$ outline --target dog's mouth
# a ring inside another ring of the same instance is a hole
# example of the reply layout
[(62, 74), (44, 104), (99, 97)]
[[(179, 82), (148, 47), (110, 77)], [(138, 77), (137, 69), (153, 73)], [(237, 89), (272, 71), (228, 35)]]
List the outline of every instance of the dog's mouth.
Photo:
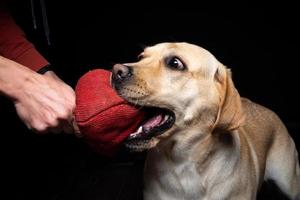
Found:
[(152, 138), (161, 135), (171, 128), (175, 122), (175, 114), (171, 111), (167, 109), (159, 108), (147, 108), (147, 116), (146, 118), (135, 132), (131, 133), (125, 142), (125, 146), (129, 148), (130, 149), (140, 151), (148, 148), (147, 144), (150, 140)]

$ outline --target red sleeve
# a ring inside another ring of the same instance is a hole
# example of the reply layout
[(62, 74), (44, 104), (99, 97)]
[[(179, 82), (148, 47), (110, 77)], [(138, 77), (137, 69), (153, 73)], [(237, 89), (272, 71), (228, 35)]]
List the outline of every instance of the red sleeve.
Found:
[(3, 9), (0, 4), (0, 55), (1, 55), (7, 58), (15, 61), (36, 71), (48, 64), (48, 61), (35, 49), (34, 45), (27, 40), (24, 33), (18, 26), (8, 12)]

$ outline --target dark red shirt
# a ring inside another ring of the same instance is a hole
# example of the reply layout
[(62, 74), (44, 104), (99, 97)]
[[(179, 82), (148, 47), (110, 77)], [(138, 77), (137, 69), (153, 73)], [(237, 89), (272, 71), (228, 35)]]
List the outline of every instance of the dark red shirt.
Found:
[(3, 8), (0, 3), (0, 55), (7, 58), (15, 61), (35, 71), (37, 71), (44, 66), (48, 64), (48, 62), (36, 49), (32, 43), (27, 40), (25, 34), (15, 22), (11, 15)]

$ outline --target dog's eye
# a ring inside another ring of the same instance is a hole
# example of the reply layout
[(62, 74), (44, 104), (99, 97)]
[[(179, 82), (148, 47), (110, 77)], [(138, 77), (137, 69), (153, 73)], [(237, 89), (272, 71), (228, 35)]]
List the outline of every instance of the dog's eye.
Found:
[(185, 70), (186, 68), (185, 64), (177, 57), (168, 57), (166, 60), (166, 65), (172, 69), (179, 70)]

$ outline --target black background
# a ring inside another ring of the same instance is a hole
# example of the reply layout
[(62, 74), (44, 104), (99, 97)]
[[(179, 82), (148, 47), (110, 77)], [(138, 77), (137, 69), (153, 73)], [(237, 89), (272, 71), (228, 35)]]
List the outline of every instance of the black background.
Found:
[[(145, 46), (167, 41), (183, 41), (193, 43), (205, 48), (215, 55), (222, 63), (232, 69), (234, 82), (240, 94), (275, 111), (285, 123), (299, 150), (300, 140), (299, 132), (300, 128), (298, 84), (299, 78), (298, 21), (297, 5), (288, 1), (281, 2), (229, 1), (199, 1), (192, 3), (185, 1), (169, 3), (149, 1), (132, 3), (111, 1), (106, 4), (96, 1), (46, 1), (49, 21), (51, 46), (47, 46), (42, 24), (38, 0), (36, 4), (36, 14), (39, 28), (35, 31), (32, 24), (29, 1), (12, 1), (9, 6), (16, 20), (36, 47), (52, 64), (57, 74), (74, 88), (78, 79), (89, 70), (97, 68), (110, 69), (114, 63), (135, 61), (137, 56)], [(2, 131), (1, 129), (2, 163), (4, 170), (0, 173), (7, 178), (1, 179), (5, 191), (14, 199), (141, 199), (143, 154), (132, 154), (122, 150), (114, 158), (107, 158), (93, 153), (84, 142), (69, 135), (37, 135), (29, 132), (15, 114), (13, 104), (1, 96)], [(258, 199), (285, 199), (273, 186), (265, 185)]]

